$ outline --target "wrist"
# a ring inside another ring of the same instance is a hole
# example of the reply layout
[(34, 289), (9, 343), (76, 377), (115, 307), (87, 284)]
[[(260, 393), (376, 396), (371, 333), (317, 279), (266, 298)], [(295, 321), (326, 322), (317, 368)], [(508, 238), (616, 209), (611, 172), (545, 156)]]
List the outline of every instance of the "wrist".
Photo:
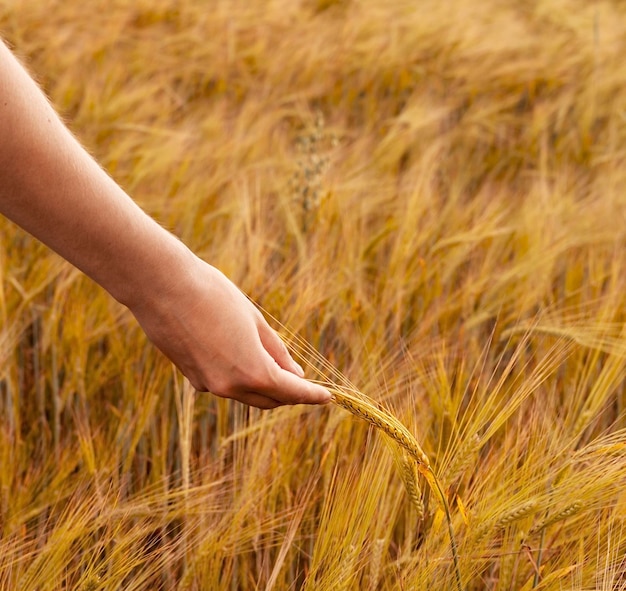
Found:
[(186, 279), (189, 274), (195, 255), (177, 238), (150, 220), (154, 224), (156, 236), (144, 241), (136, 240), (135, 244), (141, 244), (141, 249), (124, 265), (114, 265), (115, 276), (103, 286), (115, 299), (133, 311), (152, 306), (168, 298)]

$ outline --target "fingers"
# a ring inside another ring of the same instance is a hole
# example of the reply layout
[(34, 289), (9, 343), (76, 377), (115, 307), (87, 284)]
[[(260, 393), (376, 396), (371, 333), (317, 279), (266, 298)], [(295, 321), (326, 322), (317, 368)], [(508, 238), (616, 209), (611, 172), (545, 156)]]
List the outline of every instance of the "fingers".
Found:
[(325, 388), (304, 379), (304, 372), (301, 366), (294, 361), (284, 343), (276, 332), (261, 318), (258, 325), (259, 335), (266, 351), (278, 367), (273, 370), (273, 380), (271, 396), (275, 399), (287, 404), (303, 403), (308, 404), (323, 404), (329, 402), (330, 394)]
[(259, 336), (265, 349), (279, 366), (283, 369), (294, 373), (300, 377), (304, 377), (304, 372), (301, 366), (294, 361), (289, 352), (285, 344), (275, 331), (261, 318), (258, 325)]

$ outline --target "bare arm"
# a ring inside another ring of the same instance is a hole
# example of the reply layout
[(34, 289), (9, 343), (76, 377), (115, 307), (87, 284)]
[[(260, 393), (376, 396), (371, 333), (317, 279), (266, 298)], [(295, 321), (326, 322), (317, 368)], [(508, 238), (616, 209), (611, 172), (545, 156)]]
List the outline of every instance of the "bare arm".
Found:
[(307, 382), (280, 339), (245, 296), (219, 271), (198, 258), (178, 240), (143, 212), (121, 188), (107, 175), (70, 134), (37, 86), (4, 44), (0, 41), (0, 212), (46, 244), (100, 284), (115, 298), (130, 308), (149, 337), (179, 368), (196, 388), (263, 408), (271, 408), (282, 404), (327, 402), (330, 396), (325, 389)]

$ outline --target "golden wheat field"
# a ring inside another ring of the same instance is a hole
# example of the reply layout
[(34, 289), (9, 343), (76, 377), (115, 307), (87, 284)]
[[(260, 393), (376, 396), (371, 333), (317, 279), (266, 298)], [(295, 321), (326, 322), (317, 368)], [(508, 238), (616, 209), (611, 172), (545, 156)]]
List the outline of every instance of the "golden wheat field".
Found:
[(240, 286), (267, 314), (312, 378), (333, 386), (336, 405), (286, 407), (264, 412), (194, 391), (147, 340), (130, 313), (90, 280), (6, 220), (0, 220), (0, 589), (23, 591), (223, 591), (626, 590), (626, 4), (619, 0), (89, 0), (0, 0), (0, 34), (27, 65), (77, 137), (142, 207)]

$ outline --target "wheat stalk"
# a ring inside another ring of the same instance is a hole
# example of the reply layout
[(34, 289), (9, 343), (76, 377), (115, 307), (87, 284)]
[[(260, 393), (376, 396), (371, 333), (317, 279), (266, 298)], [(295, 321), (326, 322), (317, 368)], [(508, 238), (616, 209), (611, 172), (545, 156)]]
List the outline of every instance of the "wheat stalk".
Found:
[(416, 468), (425, 478), (443, 509), (447, 522), (454, 565), (457, 587), (459, 591), (463, 590), (456, 540), (453, 529), (451, 516), (448, 502), (438, 478), (432, 469), (429, 459), (411, 432), (392, 414), (379, 408), (373, 401), (363, 394), (357, 391), (348, 391), (332, 385), (325, 385), (331, 393), (331, 400), (354, 415), (365, 420), (383, 432), (405, 450), (416, 462)]

